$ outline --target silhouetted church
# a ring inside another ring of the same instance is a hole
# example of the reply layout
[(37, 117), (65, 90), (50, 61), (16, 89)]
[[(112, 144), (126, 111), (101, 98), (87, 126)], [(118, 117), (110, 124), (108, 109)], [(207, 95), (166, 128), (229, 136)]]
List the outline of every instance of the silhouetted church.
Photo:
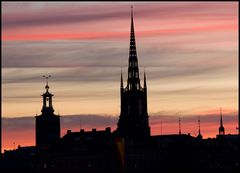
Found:
[(151, 136), (148, 117), (147, 102), (147, 89), (146, 76), (144, 71), (144, 83), (142, 88), (140, 82), (133, 19), (133, 12), (131, 9), (131, 27), (128, 72), (128, 78), (126, 87), (124, 87), (122, 73), (120, 86), (121, 100), (121, 111), (116, 131), (112, 133), (110, 127), (100, 131), (93, 129), (90, 131), (81, 130), (74, 132), (69, 129), (64, 136), (60, 138), (60, 116), (54, 114), (52, 100), (53, 94), (49, 92), (48, 78), (51, 76), (43, 76), (47, 79), (46, 90), (42, 95), (43, 99), (42, 114), (36, 117), (36, 146), (26, 147), (19, 146), (17, 150), (9, 151), (4, 152), (4, 162), (0, 162), (0, 166), (3, 166), (3, 172), (48, 172), (82, 172), (93, 173), (102, 172), (106, 173), (110, 172), (117, 173), (121, 172), (128, 173), (139, 173), (152, 172), (156, 173), (185, 172), (183, 173), (192, 172), (200, 173), (207, 172), (216, 173), (227, 172), (240, 172), (239, 143), (240, 139), (238, 135), (225, 135), (225, 131), (222, 120), (222, 113), (220, 109), (220, 123), (219, 134), (216, 138), (202, 139), (202, 135), (200, 129), (200, 117), (198, 121), (198, 136), (195, 137), (181, 133), (181, 121), (179, 118), (179, 134), (167, 135), (159, 135)]
[(40, 148), (49, 148), (50, 144), (60, 139), (60, 116), (54, 114), (54, 111), (52, 103), (52, 98), (54, 95), (49, 92), (48, 77), (45, 78), (47, 78), (47, 82), (45, 87), (46, 91), (46, 92), (42, 94), (43, 99), (43, 103), (42, 110), (41, 109), (42, 114), (38, 116), (36, 116), (36, 146)]
[(128, 86), (124, 87), (122, 73), (121, 74), (120, 94), (121, 96), (121, 110), (120, 117), (117, 128), (116, 133), (125, 138), (142, 138), (150, 136), (150, 129), (148, 117), (147, 104), (147, 91), (146, 76), (144, 71), (144, 87), (141, 86), (139, 76), (139, 72), (137, 54), (134, 29), (133, 15), (133, 11), (131, 9), (131, 28), (130, 41), (128, 69), (128, 76), (127, 85)]

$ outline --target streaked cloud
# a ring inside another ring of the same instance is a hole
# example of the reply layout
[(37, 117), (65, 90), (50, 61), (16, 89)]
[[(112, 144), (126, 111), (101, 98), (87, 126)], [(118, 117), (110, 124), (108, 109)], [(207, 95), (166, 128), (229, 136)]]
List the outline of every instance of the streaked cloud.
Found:
[[(4, 19), (3, 26), (8, 27), (15, 27), (20, 26), (25, 27), (31, 25), (46, 25), (67, 24), (77, 22), (87, 22), (111, 19), (122, 18), (128, 18), (129, 12), (130, 7), (129, 3), (102, 3), (97, 4), (85, 3), (61, 3), (63, 2), (55, 3), (32, 3), (28, 5), (25, 3), (8, 3), (4, 2), (3, 5), (3, 15)], [(233, 10), (232, 9), (237, 6), (237, 3), (206, 3), (196, 2), (183, 3), (179, 3), (130, 3), (130, 4), (134, 4), (135, 14), (140, 17), (149, 18), (161, 16), (162, 20), (170, 19), (178, 17), (181, 18), (188, 18), (193, 16), (196, 18), (212, 20), (220, 19), (220, 14), (225, 16), (220, 20), (227, 19), (232, 19), (232, 17), (236, 17), (237, 9)], [(15, 9), (21, 6), (18, 10)], [(176, 14), (180, 14), (177, 17)], [(10, 12), (6, 11), (9, 10)]]
[[(130, 3), (102, 3), (97, 4), (85, 3), (38, 3), (27, 4), (22, 2), (14, 4), (10, 3), (3, 3), (3, 19), (2, 23), (3, 27), (3, 40), (30, 40), (75, 39), (73, 40), (80, 39), (99, 38), (106, 39), (113, 37), (119, 38), (127, 34), (128, 28)], [(166, 3), (134, 3), (134, 13), (137, 19), (135, 23), (141, 23), (138, 26), (139, 36), (143, 35), (154, 36), (158, 35), (191, 33), (191, 31), (199, 31), (197, 32), (216, 30), (232, 30), (237, 29), (237, 3), (203, 3), (199, 2), (181, 3)]]

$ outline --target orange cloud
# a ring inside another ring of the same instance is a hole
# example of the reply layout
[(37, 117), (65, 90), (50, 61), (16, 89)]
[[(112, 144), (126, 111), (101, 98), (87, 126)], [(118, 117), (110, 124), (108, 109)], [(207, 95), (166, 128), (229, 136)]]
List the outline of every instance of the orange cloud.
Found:
[(23, 146), (31, 146), (35, 145), (35, 131), (31, 130), (33, 129), (21, 130), (11, 130), (13, 131), (5, 130), (3, 127), (2, 136), (2, 150), (8, 150), (13, 149), (18, 147), (18, 145)]

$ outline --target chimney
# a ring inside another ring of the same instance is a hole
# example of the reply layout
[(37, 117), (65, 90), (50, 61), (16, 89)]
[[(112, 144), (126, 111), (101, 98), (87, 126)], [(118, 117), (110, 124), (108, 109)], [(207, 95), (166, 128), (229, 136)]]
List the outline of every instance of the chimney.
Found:
[(67, 130), (67, 134), (71, 134), (71, 130)]
[(107, 127), (105, 130), (106, 132), (111, 133), (111, 127)]

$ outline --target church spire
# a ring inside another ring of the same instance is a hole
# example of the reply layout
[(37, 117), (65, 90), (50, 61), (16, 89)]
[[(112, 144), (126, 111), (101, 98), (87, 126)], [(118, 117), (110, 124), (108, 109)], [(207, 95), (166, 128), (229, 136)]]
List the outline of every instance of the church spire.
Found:
[(123, 85), (123, 76), (121, 71), (120, 91), (121, 103), (121, 110), (117, 128), (116, 132), (119, 136), (129, 138), (144, 138), (150, 136), (150, 129), (148, 117), (147, 106), (147, 91), (146, 76), (144, 73), (144, 89), (140, 84), (139, 71), (137, 55), (135, 39), (134, 27), (133, 14), (133, 7), (131, 7), (130, 20), (131, 21), (129, 54), (128, 63), (128, 72), (127, 85), (125, 88)]
[(220, 106), (220, 124), (219, 131), (219, 135), (225, 135), (225, 129), (223, 125), (222, 115), (222, 111)]
[(200, 127), (200, 115), (198, 118), (198, 134), (197, 138), (199, 139), (203, 139), (202, 138)]
[(181, 118), (179, 116), (179, 135), (181, 135)]
[(129, 57), (128, 75), (128, 79), (127, 88), (129, 90), (140, 90), (141, 86), (140, 85), (139, 72), (138, 63), (136, 47), (135, 36), (134, 28), (133, 13), (133, 6), (131, 6), (131, 27), (130, 40)]

